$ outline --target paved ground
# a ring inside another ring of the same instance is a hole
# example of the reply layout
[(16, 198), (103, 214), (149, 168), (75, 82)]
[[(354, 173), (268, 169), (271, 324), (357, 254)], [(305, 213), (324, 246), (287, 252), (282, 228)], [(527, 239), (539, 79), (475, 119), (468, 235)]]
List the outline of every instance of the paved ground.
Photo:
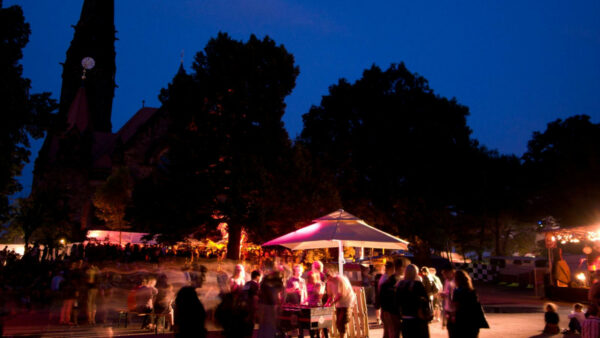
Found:
[[(542, 309), (544, 301), (536, 298), (531, 290), (523, 290), (512, 288), (484, 285), (479, 285), (478, 290), (482, 302), (487, 313), (487, 317), (491, 328), (481, 331), (480, 337), (485, 338), (532, 337), (546, 337), (541, 334), (544, 324)], [(94, 326), (82, 325), (77, 327), (59, 326), (48, 320), (48, 311), (38, 311), (37, 312), (16, 314), (5, 319), (4, 336), (55, 337), (124, 337), (129, 336), (144, 337), (142, 336), (157, 337), (151, 332), (140, 330), (140, 322), (135, 322), (127, 328), (118, 328), (115, 324)], [(558, 302), (561, 327), (566, 327), (568, 323), (567, 316), (571, 309), (572, 304)], [(430, 327), (431, 337), (447, 337), (446, 331), (442, 328), (440, 323), (432, 323)], [(382, 328), (371, 323), (370, 337), (383, 337)], [(213, 332), (212, 337), (220, 337), (218, 332)], [(157, 336), (170, 337), (169, 333)], [(214, 329), (214, 325), (208, 324), (209, 328)], [(371, 313), (371, 321), (374, 322), (374, 318)]]

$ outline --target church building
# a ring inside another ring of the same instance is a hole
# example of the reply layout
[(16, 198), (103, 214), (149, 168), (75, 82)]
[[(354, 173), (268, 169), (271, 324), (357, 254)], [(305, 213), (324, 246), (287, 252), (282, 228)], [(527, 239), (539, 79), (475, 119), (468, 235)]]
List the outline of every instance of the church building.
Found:
[(153, 165), (165, 150), (166, 146), (161, 141), (166, 133), (168, 125), (168, 116), (163, 109), (143, 107), (138, 111), (117, 131), (112, 130), (111, 120), (112, 104), (115, 90), (116, 56), (115, 47), (114, 0), (84, 0), (79, 22), (74, 27), (74, 36), (67, 53), (63, 68), (59, 110), (52, 128), (48, 133), (35, 164), (32, 196), (46, 190), (58, 196), (66, 205), (69, 215), (69, 225), (79, 237), (85, 230), (97, 227), (92, 200), (97, 188), (118, 168), (127, 167), (134, 180), (142, 179), (151, 173)]

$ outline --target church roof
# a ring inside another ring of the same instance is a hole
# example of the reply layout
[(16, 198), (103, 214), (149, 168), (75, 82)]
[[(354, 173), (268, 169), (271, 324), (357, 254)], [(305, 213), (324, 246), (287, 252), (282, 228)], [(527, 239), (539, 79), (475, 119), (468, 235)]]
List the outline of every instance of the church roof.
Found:
[(144, 107), (139, 110), (132, 118), (125, 123), (117, 133), (97, 132), (93, 133), (93, 139), (92, 153), (93, 167), (97, 169), (108, 169), (112, 168), (112, 156), (118, 140), (120, 140), (122, 144), (127, 144), (147, 121), (151, 118), (158, 109), (154, 108)]
[(117, 133), (117, 137), (121, 139), (122, 143), (125, 144), (135, 135), (139, 128), (149, 120), (154, 114), (158, 109), (156, 108), (144, 107), (139, 110), (132, 118), (123, 125)]

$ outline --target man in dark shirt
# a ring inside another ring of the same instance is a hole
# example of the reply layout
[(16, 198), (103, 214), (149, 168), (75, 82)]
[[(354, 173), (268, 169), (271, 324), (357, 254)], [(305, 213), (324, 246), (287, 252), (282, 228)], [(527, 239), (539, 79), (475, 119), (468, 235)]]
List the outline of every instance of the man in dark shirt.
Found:
[(394, 262), (388, 261), (385, 266), (385, 274), (381, 277), (378, 288), (379, 292), (379, 303), (381, 307), (381, 317), (384, 327), (384, 338), (395, 338), (399, 337), (400, 329), (400, 322), (398, 310), (395, 301), (395, 287), (398, 281), (396, 274), (396, 268)]

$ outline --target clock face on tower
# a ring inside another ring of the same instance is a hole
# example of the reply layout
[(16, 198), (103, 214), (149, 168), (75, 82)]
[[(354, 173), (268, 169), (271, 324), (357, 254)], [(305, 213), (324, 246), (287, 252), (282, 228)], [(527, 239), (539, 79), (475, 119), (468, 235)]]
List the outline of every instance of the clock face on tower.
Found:
[(89, 70), (95, 67), (95, 62), (93, 58), (89, 57), (84, 57), (81, 63), (84, 69)]

